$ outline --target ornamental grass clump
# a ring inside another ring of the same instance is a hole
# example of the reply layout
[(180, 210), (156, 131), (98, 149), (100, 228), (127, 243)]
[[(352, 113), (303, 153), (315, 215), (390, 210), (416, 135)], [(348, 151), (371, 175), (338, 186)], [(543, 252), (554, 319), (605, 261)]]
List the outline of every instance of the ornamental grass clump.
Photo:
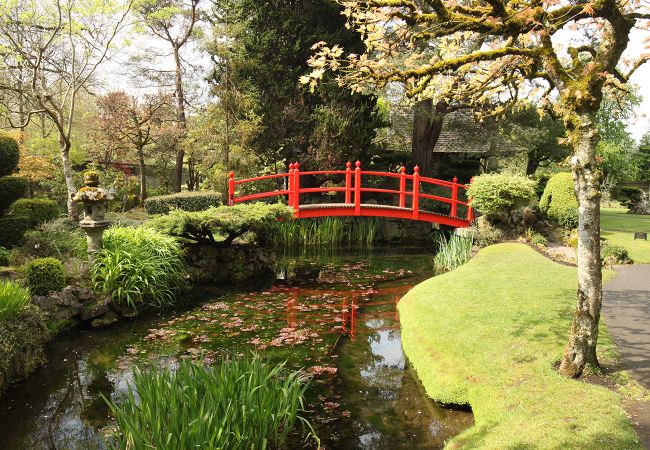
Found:
[(0, 280), (0, 320), (12, 317), (18, 315), (22, 309), (30, 303), (31, 296), (29, 290), (21, 286), (16, 282), (8, 280)]
[(284, 448), (288, 436), (299, 421), (303, 424), (303, 430), (311, 429), (309, 422), (299, 415), (304, 409), (304, 396), (309, 382), (303, 373), (287, 371), (282, 364), (273, 366), (263, 362), (258, 358), (237, 358), (224, 361), (219, 366), (209, 367), (184, 361), (175, 369), (143, 371), (136, 368), (134, 372), (133, 384), (123, 396), (114, 400), (106, 400), (117, 423), (118, 431), (109, 445), (115, 449), (135, 448), (178, 449), (216, 449), (243, 450), (273, 448)]
[(140, 305), (145, 303), (157, 307), (161, 307), (174, 303), (177, 294), (185, 285), (186, 266), (182, 248), (175, 238), (149, 228), (134, 228), (114, 227), (104, 233), (103, 249), (96, 255), (91, 271), (91, 277), (96, 291), (105, 295), (109, 295), (113, 301), (130, 306), (135, 309)]
[(438, 248), (434, 258), (434, 264), (437, 269), (443, 271), (450, 271), (466, 263), (470, 259), (474, 240), (470, 237), (453, 234), (448, 240), (444, 235), (440, 235), (437, 243)]

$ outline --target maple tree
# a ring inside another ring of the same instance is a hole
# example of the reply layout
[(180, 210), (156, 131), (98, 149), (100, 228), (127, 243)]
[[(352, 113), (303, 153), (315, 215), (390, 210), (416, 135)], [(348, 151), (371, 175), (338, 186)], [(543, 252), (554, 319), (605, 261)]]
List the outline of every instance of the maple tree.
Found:
[(602, 299), (602, 271), (600, 259), (600, 170), (595, 151), (599, 140), (597, 116), (606, 89), (625, 91), (630, 75), (648, 59), (648, 54), (625, 55), (632, 31), (649, 28), (650, 10), (646, 2), (635, 0), (628, 2), (613, 0), (580, 1), (550, 0), (495, 0), (459, 2), (455, 0), (339, 0), (349, 23), (364, 39), (365, 51), (360, 54), (346, 54), (340, 46), (318, 43), (310, 60), (313, 72), (300, 80), (314, 88), (329, 70), (336, 72), (338, 81), (358, 91), (381, 87), (391, 82), (403, 83), (411, 97), (446, 101), (450, 104), (464, 104), (487, 113), (498, 113), (523, 98), (534, 99), (541, 108), (563, 120), (567, 129), (566, 142), (572, 149), (570, 160), (579, 207), (578, 286), (576, 310), (569, 338), (559, 370), (567, 376), (580, 376), (587, 365), (598, 366), (596, 348)]

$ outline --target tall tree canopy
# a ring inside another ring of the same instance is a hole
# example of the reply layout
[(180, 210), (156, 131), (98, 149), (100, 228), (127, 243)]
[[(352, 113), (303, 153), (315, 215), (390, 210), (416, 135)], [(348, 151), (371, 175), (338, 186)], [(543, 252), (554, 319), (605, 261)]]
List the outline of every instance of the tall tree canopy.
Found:
[(563, 120), (567, 129), (567, 142), (574, 150), (570, 160), (579, 204), (578, 287), (577, 306), (569, 339), (560, 367), (561, 374), (578, 377), (587, 365), (598, 365), (596, 351), (602, 296), (602, 272), (600, 258), (600, 170), (596, 158), (596, 149), (599, 139), (597, 116), (606, 88), (624, 89), (632, 72), (648, 59), (644, 54), (623, 59), (633, 28), (648, 28), (650, 9), (645, 2), (610, 0), (581, 1), (553, 0), (472, 0), (464, 2), (453, 0), (337, 0), (345, 9), (348, 24), (363, 37), (365, 50), (346, 54), (340, 45), (322, 43), (318, 45), (310, 62), (314, 70), (305, 82), (315, 87), (329, 69), (337, 72), (339, 82), (358, 90), (384, 85), (391, 80), (403, 83), (411, 96), (468, 104), (477, 109), (488, 108), (498, 112), (523, 97), (535, 99)]
[(228, 54), (219, 53), (219, 46), (214, 46), (217, 82), (233, 83), (240, 92), (246, 92), (252, 97), (254, 114), (260, 119), (257, 132), (250, 144), (265, 166), (281, 161), (287, 163), (291, 160), (309, 161), (310, 165), (321, 167), (340, 167), (344, 159), (361, 158), (367, 161), (372, 154), (375, 129), (386, 125), (376, 106), (376, 97), (369, 95), (355, 95), (348, 89), (342, 89), (329, 79), (311, 93), (298, 83), (299, 77), (308, 73), (307, 59), (313, 45), (323, 40), (338, 43), (352, 49), (362, 50), (362, 43), (358, 35), (345, 27), (345, 20), (338, 5), (328, 0), (274, 0), (263, 2), (252, 0), (225, 0), (216, 2), (214, 20), (222, 25), (221, 30), (228, 34), (216, 39), (229, 39), (232, 45), (228, 47)]

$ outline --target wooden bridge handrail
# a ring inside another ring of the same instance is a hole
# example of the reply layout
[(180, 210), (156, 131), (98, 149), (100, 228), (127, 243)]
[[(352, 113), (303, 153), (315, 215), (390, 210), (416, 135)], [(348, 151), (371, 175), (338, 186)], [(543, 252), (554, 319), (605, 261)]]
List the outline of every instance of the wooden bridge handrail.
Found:
[[(374, 212), (365, 211), (363, 215), (381, 215), (389, 217), (411, 218), (415, 220), (438, 221), (456, 226), (466, 226), (473, 221), (474, 216), (470, 201), (459, 200), (459, 189), (467, 190), (469, 186), (458, 182), (457, 177), (450, 181), (420, 176), (417, 165), (413, 174), (407, 174), (404, 166), (398, 173), (391, 172), (365, 171), (361, 169), (361, 163), (357, 161), (353, 170), (351, 162), (347, 162), (345, 170), (300, 171), (300, 163), (291, 163), (287, 173), (260, 176), (241, 180), (235, 180), (234, 173), (230, 171), (228, 183), (228, 204), (232, 205), (247, 201), (277, 196), (288, 196), (288, 206), (294, 207), (297, 217), (301, 217), (300, 194), (342, 192), (346, 201), (341, 205), (347, 205), (347, 210), (335, 211), (336, 204), (332, 205), (329, 213), (321, 211), (320, 215), (349, 215), (353, 211), (356, 216), (362, 215), (362, 208), (369, 209), (369, 205), (362, 204), (361, 198), (363, 193), (377, 193), (395, 195), (399, 198), (398, 208), (386, 207)], [(286, 177), (286, 189), (257, 193), (236, 197), (236, 186), (252, 182)], [(345, 186), (300, 187), (300, 177), (304, 175), (344, 175)], [(420, 219), (420, 199), (432, 200), (450, 205), (449, 220), (442, 214), (438, 220), (426, 211), (422, 211), (424, 218)], [(399, 179), (399, 189), (391, 189), (372, 187), (362, 187), (363, 176), (372, 176)], [(430, 194), (422, 191), (422, 186), (433, 185), (451, 189), (450, 197)], [(458, 215), (458, 206), (468, 207), (466, 217), (462, 218)], [(410, 209), (406, 205), (406, 198), (410, 198)], [(406, 188), (410, 181), (410, 189)], [(351, 204), (354, 208), (350, 209)]]

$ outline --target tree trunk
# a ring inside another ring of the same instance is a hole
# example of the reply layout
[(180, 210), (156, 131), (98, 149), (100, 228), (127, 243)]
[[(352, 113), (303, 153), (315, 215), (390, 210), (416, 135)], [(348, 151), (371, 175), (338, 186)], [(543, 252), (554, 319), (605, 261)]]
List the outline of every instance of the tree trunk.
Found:
[(76, 190), (73, 179), (73, 172), (69, 156), (69, 151), (71, 146), (70, 141), (60, 134), (59, 141), (59, 147), (62, 161), (64, 177), (68, 195), (67, 198), (67, 209), (69, 218), (77, 222), (79, 218), (76, 203), (72, 200), (72, 196), (76, 193)]
[[(182, 82), (182, 66), (179, 51), (181, 49), (174, 45), (173, 51), (175, 63), (175, 95), (177, 103), (177, 123), (181, 130), (186, 131), (187, 127), (185, 111), (185, 105), (184, 92)], [(175, 192), (181, 192), (183, 167), (184, 163), (184, 151), (181, 145), (177, 148), (175, 172)]]
[(139, 170), (140, 174), (140, 206), (144, 208), (144, 202), (147, 197), (146, 179), (145, 170), (144, 148), (141, 145), (137, 150)]
[(412, 164), (420, 167), (420, 174), (423, 176), (433, 176), (432, 169), (433, 151), (440, 136), (442, 129), (446, 107), (445, 102), (438, 102), (435, 108), (431, 99), (428, 99), (417, 102), (415, 106), (414, 111), (412, 143)]
[(530, 151), (527, 155), (527, 159), (526, 176), (530, 176), (534, 175), (539, 166), (539, 162), (535, 157), (535, 153)]
[(579, 206), (578, 249), (578, 281), (577, 304), (568, 343), (559, 369), (560, 373), (570, 377), (579, 377), (587, 366), (598, 367), (596, 350), (598, 335), (598, 327), (602, 302), (602, 271), (600, 255), (600, 203), (601, 195), (599, 183), (599, 173), (596, 166), (595, 151), (598, 140), (594, 114), (582, 114), (577, 117), (578, 122), (575, 131), (574, 154), (571, 160), (575, 188)]

